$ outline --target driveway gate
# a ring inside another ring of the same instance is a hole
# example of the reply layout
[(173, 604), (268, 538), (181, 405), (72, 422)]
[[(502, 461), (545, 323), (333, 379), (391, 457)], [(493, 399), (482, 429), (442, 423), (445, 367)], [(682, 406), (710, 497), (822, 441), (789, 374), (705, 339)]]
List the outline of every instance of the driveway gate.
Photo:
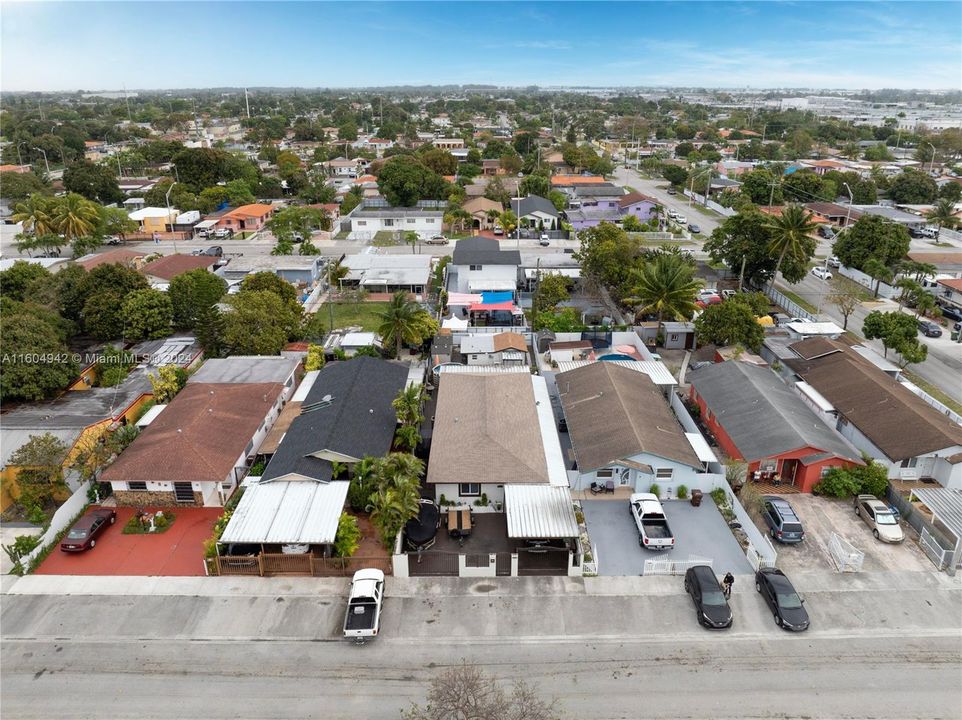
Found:
[(920, 535), (919, 543), (922, 548), (931, 561), (935, 564), (938, 570), (943, 571), (948, 565), (948, 558), (951, 554), (953, 550), (942, 547), (936, 537), (929, 533), (928, 529), (923, 526)]
[(856, 572), (860, 571), (864, 560), (864, 553), (860, 551), (845, 539), (833, 532), (828, 545), (829, 552), (839, 572)]

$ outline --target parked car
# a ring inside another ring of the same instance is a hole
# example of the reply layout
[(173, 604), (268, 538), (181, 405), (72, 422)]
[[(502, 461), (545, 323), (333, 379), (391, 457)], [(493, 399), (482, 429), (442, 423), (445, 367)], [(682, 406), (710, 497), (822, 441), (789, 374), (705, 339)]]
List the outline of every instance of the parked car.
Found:
[(432, 245), (446, 245), (450, 242), (445, 236), (441, 235), (433, 235), (425, 241), (425, 244)]
[(812, 267), (811, 274), (817, 277), (824, 280), (828, 280), (832, 278), (833, 274), (825, 267), (820, 266)]
[(108, 245), (115, 246), (120, 245), (121, 241), (120, 237), (114, 235), (104, 237), (104, 243)]
[(706, 287), (698, 290), (698, 296), (716, 296), (720, 295), (718, 289), (713, 287)]
[(216, 228), (213, 233), (213, 237), (220, 239), (227, 238), (231, 237), (232, 233), (231, 229), (225, 228)]
[(674, 547), (675, 541), (662, 506), (656, 495), (649, 493), (635, 493), (630, 496), (630, 511), (637, 527), (639, 544), (643, 548), (651, 550), (669, 550)]
[(292, 235), (292, 243), (295, 244), (304, 243), (304, 236), (298, 232), (294, 232)]
[(497, 224), (493, 227), (493, 231), (494, 235), (502, 235), (504, 234), (504, 230), (502, 226)]
[(731, 289), (724, 289), (720, 292), (723, 299), (730, 299), (736, 295), (738, 291)]
[(820, 225), (817, 231), (818, 235), (826, 239), (832, 239), (835, 237), (835, 233), (833, 229), (830, 225)]
[(781, 570), (774, 568), (761, 568), (756, 572), (755, 583), (756, 589), (765, 600), (773, 614), (776, 624), (784, 629), (799, 632), (809, 629), (810, 621), (808, 614), (804, 607), (804, 601), (797, 593), (791, 583)]
[(962, 321), (962, 310), (954, 307), (942, 305), (940, 308), (943, 317), (949, 320), (956, 321)]
[(937, 324), (929, 320), (919, 319), (917, 324), (920, 332), (925, 336), (935, 338), (941, 337), (942, 333), (941, 327)]
[(804, 531), (801, 521), (788, 501), (778, 496), (763, 496), (763, 510), (762, 515), (768, 525), (772, 538), (780, 542), (788, 544), (802, 542), (804, 538)]
[(686, 216), (679, 214), (677, 214), (674, 219), (678, 224), (683, 226), (688, 224), (686, 223), (688, 223)]
[(344, 637), (352, 639), (360, 643), (377, 636), (379, 629), (380, 612), (383, 598), (384, 573), (377, 569), (362, 569), (355, 573), (352, 580), (344, 626)]
[(829, 267), (839, 268), (841, 264), (838, 256), (833, 255), (828, 258), (826, 262)]
[(696, 608), (696, 615), (699, 623), (706, 627), (720, 629), (732, 627), (733, 615), (720, 585), (711, 567), (707, 565), (697, 565), (688, 569), (685, 575), (684, 586), (686, 591), (691, 596)]
[(671, 195), (675, 195), (677, 194), (677, 190), (673, 187), (669, 187), (667, 190), (667, 194)]
[(873, 536), (878, 540), (889, 543), (900, 543), (904, 541), (904, 534), (891, 508), (876, 497), (872, 495), (863, 494), (856, 497), (854, 501), (854, 513), (863, 520), (872, 530)]
[(669, 218), (673, 219), (677, 219), (678, 215), (678, 213), (673, 209), (669, 208), (666, 213)]
[(546, 248), (550, 243), (549, 237), (547, 233), (541, 233), (539, 240), (539, 245)]
[(697, 226), (699, 225), (693, 223), (689, 223), (688, 226), (688, 230), (692, 233), (696, 234), (701, 232), (700, 226)]
[(211, 246), (207, 248), (202, 250), (195, 250), (190, 254), (197, 256), (202, 256), (223, 257), (223, 250), (221, 246)]
[(116, 520), (116, 512), (108, 508), (94, 509), (80, 518), (71, 528), (60, 544), (61, 552), (82, 552), (95, 547), (97, 537), (110, 525), (114, 524)]

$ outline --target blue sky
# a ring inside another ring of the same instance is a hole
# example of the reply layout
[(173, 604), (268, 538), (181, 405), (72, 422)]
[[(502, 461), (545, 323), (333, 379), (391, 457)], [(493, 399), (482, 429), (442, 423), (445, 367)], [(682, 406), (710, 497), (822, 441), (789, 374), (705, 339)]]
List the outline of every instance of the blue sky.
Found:
[(491, 3), (400, 2), (310, 3), (217, 2), (213, 3), (3, 3), (0, 7), (0, 90), (35, 90), (197, 88), (216, 86), (267, 86), (339, 87), (368, 85), (490, 83), (500, 85), (620, 85), (733, 87), (962, 88), (962, 2), (851, 3), (831, 2)]

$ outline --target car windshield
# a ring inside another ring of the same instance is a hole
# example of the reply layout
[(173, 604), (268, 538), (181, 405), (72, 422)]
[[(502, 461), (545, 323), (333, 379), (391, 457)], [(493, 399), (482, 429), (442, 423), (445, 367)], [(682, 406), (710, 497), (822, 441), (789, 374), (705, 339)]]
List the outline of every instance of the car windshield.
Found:
[(721, 591), (707, 591), (703, 593), (702, 600), (703, 605), (710, 606), (722, 606), (726, 605), (726, 599)]
[(897, 521), (895, 517), (892, 513), (885, 512), (881, 512), (876, 514), (876, 520), (877, 524), (882, 525), (897, 525)]
[(779, 607), (785, 609), (796, 609), (801, 608), (802, 605), (801, 600), (796, 593), (792, 592), (793, 593), (781, 593), (777, 594), (777, 602)]
[(83, 539), (87, 537), (87, 531), (83, 529), (78, 529), (74, 528), (76, 529), (71, 529), (68, 535), (68, 539), (76, 540)]

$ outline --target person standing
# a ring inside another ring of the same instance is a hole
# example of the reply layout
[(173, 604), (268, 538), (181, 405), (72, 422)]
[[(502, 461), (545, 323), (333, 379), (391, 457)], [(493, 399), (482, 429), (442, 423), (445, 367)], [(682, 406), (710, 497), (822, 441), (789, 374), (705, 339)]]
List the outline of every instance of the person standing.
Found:
[(728, 572), (725, 576), (723, 580), (723, 591), (726, 598), (730, 598), (732, 589), (735, 579), (731, 572)]

